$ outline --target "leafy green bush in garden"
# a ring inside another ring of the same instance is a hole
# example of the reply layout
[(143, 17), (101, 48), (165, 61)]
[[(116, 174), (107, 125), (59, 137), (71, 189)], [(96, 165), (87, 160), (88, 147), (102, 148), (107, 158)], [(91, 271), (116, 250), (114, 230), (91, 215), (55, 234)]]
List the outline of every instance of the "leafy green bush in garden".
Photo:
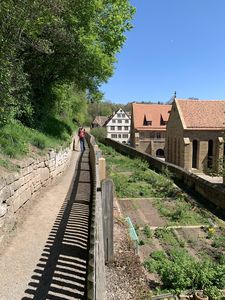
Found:
[(214, 237), (212, 244), (212, 246), (216, 248), (223, 247), (225, 250), (225, 236), (223, 235), (219, 236)]
[(146, 237), (149, 239), (153, 237), (153, 233), (149, 226), (149, 225), (146, 224), (144, 227), (143, 231)]
[[(156, 272), (160, 277), (162, 281), (163, 285), (162, 289), (165, 289), (178, 294), (186, 290), (194, 290), (203, 289), (207, 295), (208, 294), (221, 295), (219, 290), (225, 288), (225, 269), (224, 256), (219, 263), (214, 262), (208, 259), (204, 259), (201, 261), (196, 260), (191, 256), (183, 249), (174, 248), (167, 254), (163, 251), (157, 251), (152, 253), (149, 259), (147, 259), (144, 263), (145, 268), (150, 272)], [(218, 300), (220, 298), (211, 298), (214, 300)]]
[(104, 139), (107, 137), (107, 132), (105, 127), (97, 127), (99, 128), (95, 128), (91, 129), (90, 134), (94, 136), (97, 142), (101, 142), (105, 140)]

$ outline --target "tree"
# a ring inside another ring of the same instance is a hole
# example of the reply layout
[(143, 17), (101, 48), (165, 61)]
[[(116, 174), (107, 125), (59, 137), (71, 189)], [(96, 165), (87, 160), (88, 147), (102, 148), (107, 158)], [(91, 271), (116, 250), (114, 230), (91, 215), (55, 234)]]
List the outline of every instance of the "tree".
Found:
[[(20, 118), (23, 122), (28, 123), (33, 119), (39, 121), (48, 112), (51, 116), (57, 108), (60, 85), (64, 91), (67, 86), (71, 92), (71, 85), (76, 88), (78, 92), (85, 92), (90, 100), (100, 99), (101, 95), (98, 89), (99, 85), (107, 80), (113, 73), (114, 64), (116, 60), (115, 55), (121, 48), (125, 40), (124, 32), (132, 27), (130, 21), (134, 13), (134, 9), (127, 0), (58, 0), (50, 1), (38, 0), (34, 1), (26, 0), (3, 0), (0, 4), (0, 22), (1, 54), (0, 61), (0, 113), (1, 111), (0, 122), (4, 122), (11, 118)], [(11, 112), (9, 117), (6, 112)]]

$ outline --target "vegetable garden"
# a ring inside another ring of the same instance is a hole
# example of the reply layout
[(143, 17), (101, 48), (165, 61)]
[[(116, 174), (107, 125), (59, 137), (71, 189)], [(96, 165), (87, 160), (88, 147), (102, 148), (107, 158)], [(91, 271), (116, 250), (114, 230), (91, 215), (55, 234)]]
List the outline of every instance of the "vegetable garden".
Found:
[(213, 300), (223, 299), (223, 291), (225, 288), (225, 226), (224, 222), (216, 217), (194, 199), (189, 196), (173, 183), (171, 174), (165, 169), (162, 174), (157, 173), (150, 169), (147, 163), (138, 159), (131, 159), (118, 153), (112, 148), (100, 145), (107, 163), (107, 168), (108, 176), (113, 179), (119, 204), (124, 217), (129, 216), (135, 228), (139, 238), (139, 254), (144, 266), (148, 273), (149, 286), (154, 294), (160, 294), (168, 292), (175, 294), (179, 294), (183, 292), (192, 294), (197, 290), (201, 290)]

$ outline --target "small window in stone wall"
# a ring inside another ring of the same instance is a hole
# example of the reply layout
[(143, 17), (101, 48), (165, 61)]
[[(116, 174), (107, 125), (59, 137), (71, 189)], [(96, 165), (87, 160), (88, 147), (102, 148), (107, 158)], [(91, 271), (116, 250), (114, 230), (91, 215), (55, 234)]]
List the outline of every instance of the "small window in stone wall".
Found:
[(124, 126), (124, 130), (128, 130), (128, 126)]
[(129, 123), (129, 120), (127, 119), (126, 118), (125, 123)]
[(122, 130), (122, 126), (118, 126), (118, 128), (117, 126), (118, 130)]
[(123, 134), (123, 138), (128, 138), (128, 134)]
[(125, 118), (125, 114), (122, 114), (122, 117)]
[(112, 123), (116, 123), (116, 120), (114, 119), (112, 119)]
[(122, 123), (122, 120), (118, 120), (118, 123)]
[(111, 126), (110, 128), (111, 130), (115, 130), (115, 126)]
[(111, 134), (111, 138), (117, 138), (117, 134)]
[(121, 138), (121, 134), (118, 134), (118, 138)]
[(145, 136), (145, 133), (144, 132), (141, 132), (140, 131), (139, 136), (142, 140)]
[(121, 116), (120, 112), (119, 114), (118, 112), (117, 117), (120, 118)]

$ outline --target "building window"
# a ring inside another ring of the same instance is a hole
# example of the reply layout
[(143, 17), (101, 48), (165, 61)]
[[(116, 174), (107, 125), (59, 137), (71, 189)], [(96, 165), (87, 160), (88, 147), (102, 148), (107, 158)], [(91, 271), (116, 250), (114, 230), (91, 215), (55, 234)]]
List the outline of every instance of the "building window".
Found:
[(121, 114), (119, 113), (117, 113), (117, 117), (120, 118), (121, 116)]
[(161, 138), (161, 133), (160, 132), (156, 132), (156, 138), (159, 139)]
[(164, 150), (162, 149), (157, 149), (156, 154), (157, 158), (158, 157), (164, 158)]
[(121, 138), (121, 134), (118, 134), (118, 138)]
[(118, 130), (122, 130), (122, 126), (118, 126), (118, 128), (117, 126)]
[(111, 138), (117, 138), (117, 134), (111, 134)]
[(111, 126), (110, 128), (111, 130), (115, 130), (115, 126)]
[(116, 123), (116, 120), (114, 119), (112, 119), (112, 123)]
[(208, 143), (208, 156), (207, 167), (210, 169), (212, 169), (213, 165), (213, 140), (209, 140)]
[(146, 115), (144, 116), (143, 125), (146, 126), (152, 125), (152, 121), (151, 120), (147, 120)]
[(123, 118), (125, 118), (125, 114), (123, 112), (122, 117)]
[(118, 119), (118, 123), (122, 123), (122, 122), (121, 118), (119, 121)]
[(145, 138), (145, 136), (144, 132), (141, 132), (140, 131), (139, 136), (141, 139)]
[(128, 126), (124, 126), (124, 130), (129, 130)]
[[(150, 138), (154, 139), (155, 137), (155, 132), (150, 132), (149, 135)], [(147, 132), (146, 133), (147, 135)]]
[(123, 138), (128, 138), (128, 134), (123, 134)]
[(125, 123), (129, 123), (129, 120), (127, 119), (126, 118)]
[(198, 142), (197, 140), (193, 140), (192, 143), (192, 168), (197, 168), (198, 166)]

